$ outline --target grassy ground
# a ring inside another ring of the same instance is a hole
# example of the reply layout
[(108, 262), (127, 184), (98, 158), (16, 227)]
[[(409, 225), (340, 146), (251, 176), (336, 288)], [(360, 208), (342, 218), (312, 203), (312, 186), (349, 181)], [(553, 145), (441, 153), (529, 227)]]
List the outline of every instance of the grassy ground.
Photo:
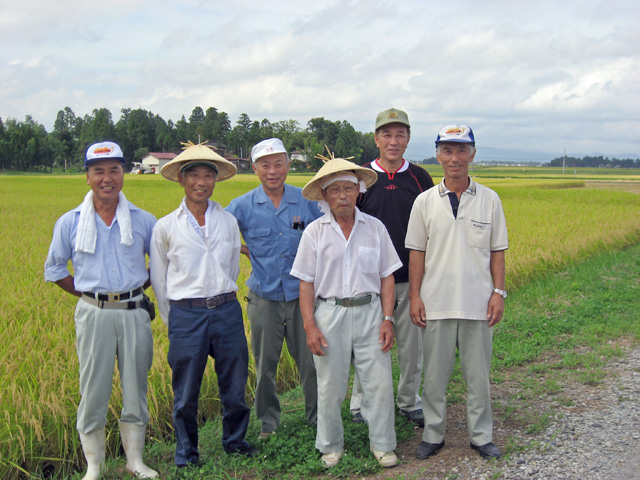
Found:
[[(526, 425), (529, 432), (534, 433), (544, 429), (554, 414), (529, 408), (537, 397), (551, 395), (567, 405), (574, 400), (564, 397), (562, 385), (570, 376), (586, 384), (597, 384), (603, 377), (603, 366), (611, 357), (624, 354), (624, 345), (637, 344), (640, 340), (640, 245), (627, 249), (601, 254), (539, 277), (512, 292), (507, 301), (507, 315), (495, 332), (492, 382), (498, 387), (508, 381), (513, 395), (494, 404), (494, 412), (504, 421)], [(253, 459), (224, 455), (220, 443), (220, 423), (214, 419), (201, 428), (202, 467), (177, 471), (172, 465), (173, 445), (149, 439), (146, 454), (148, 463), (158, 469), (163, 479), (214, 479), (339, 478), (370, 475), (379, 470), (367, 447), (367, 426), (352, 424), (346, 403), (343, 409), (347, 455), (329, 475), (323, 472), (314, 443), (314, 430), (305, 424), (302, 399), (299, 388), (282, 396), (283, 410), (283, 423), (277, 434), (263, 442), (256, 441), (260, 426), (253, 416), (248, 435), (249, 441), (261, 449), (261, 455)], [(460, 373), (456, 368), (449, 390), (449, 401), (453, 404), (464, 402), (465, 390)], [(111, 456), (104, 479), (119, 479), (124, 474), (124, 458)], [(412, 427), (401, 417), (396, 417), (399, 441), (414, 437)], [(524, 447), (514, 442), (506, 442), (505, 453)], [(389, 471), (391, 478), (416, 478), (403, 473), (396, 477)], [(68, 478), (79, 479), (83, 476), (79, 474)]]

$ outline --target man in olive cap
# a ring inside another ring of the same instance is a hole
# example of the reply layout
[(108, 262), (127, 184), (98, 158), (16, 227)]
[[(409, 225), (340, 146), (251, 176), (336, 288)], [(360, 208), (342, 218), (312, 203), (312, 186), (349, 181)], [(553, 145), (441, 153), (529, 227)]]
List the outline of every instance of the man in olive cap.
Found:
[[(397, 354), (400, 373), (397, 391), (396, 402), (401, 414), (420, 427), (424, 426), (420, 389), (422, 373), (422, 346), (420, 329), (412, 323), (409, 313), (409, 279), (408, 275), (409, 251), (404, 244), (410, 212), (415, 198), (421, 193), (433, 187), (433, 182), (428, 172), (423, 168), (407, 161), (404, 157), (410, 138), (410, 124), (407, 112), (394, 108), (390, 108), (379, 113), (376, 118), (374, 138), (380, 154), (378, 158), (363, 166), (373, 170), (377, 175), (377, 182), (358, 197), (357, 205), (360, 210), (381, 220), (387, 229), (394, 245), (395, 249), (403, 264), (394, 274), (396, 301), (394, 330), (397, 344)], [(354, 422), (361, 421), (360, 408), (360, 394), (356, 377), (350, 406)]]

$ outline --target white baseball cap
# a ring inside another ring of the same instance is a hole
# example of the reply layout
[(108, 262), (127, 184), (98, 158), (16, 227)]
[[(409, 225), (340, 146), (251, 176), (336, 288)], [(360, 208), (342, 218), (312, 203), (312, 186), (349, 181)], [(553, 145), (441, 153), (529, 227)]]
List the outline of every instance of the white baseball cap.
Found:
[(91, 145), (88, 149), (85, 158), (84, 167), (87, 168), (92, 164), (98, 161), (108, 159), (112, 159), (120, 161), (124, 166), (126, 162), (121, 148), (115, 142), (102, 142)]
[(251, 158), (254, 163), (260, 158), (265, 156), (279, 153), (283, 153), (287, 156), (287, 152), (282, 141), (277, 138), (272, 138), (261, 141), (252, 148), (251, 153)]
[(436, 147), (442, 142), (468, 143), (475, 146), (475, 140), (473, 132), (471, 128), (465, 125), (447, 125), (442, 127), (435, 142)]

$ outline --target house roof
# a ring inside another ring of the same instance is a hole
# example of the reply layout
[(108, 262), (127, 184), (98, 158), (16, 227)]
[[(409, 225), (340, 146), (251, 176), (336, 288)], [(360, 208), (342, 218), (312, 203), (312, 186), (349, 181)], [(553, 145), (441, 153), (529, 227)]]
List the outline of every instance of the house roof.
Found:
[(149, 152), (147, 156), (152, 156), (158, 159), (166, 159), (170, 160), (178, 156), (174, 153), (168, 152), (167, 153), (163, 152)]

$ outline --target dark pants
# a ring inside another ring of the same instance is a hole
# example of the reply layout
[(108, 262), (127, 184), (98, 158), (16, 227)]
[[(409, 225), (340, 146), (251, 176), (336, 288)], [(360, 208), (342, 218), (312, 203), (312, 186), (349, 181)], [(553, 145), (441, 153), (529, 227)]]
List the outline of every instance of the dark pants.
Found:
[(198, 459), (198, 428), (197, 421), (198, 401), (203, 375), (209, 356), (213, 357), (218, 381), (219, 394), (222, 405), (223, 425), (222, 445), (227, 453), (242, 452), (250, 448), (244, 439), (249, 421), (250, 410), (245, 401), (245, 391), (248, 375), (248, 351), (240, 305), (236, 300), (215, 308), (200, 308), (171, 305), (169, 317), (169, 345), (168, 361), (172, 369), (172, 384), (174, 395), (173, 418), (176, 440), (176, 449), (175, 460), (176, 465), (195, 464)]

